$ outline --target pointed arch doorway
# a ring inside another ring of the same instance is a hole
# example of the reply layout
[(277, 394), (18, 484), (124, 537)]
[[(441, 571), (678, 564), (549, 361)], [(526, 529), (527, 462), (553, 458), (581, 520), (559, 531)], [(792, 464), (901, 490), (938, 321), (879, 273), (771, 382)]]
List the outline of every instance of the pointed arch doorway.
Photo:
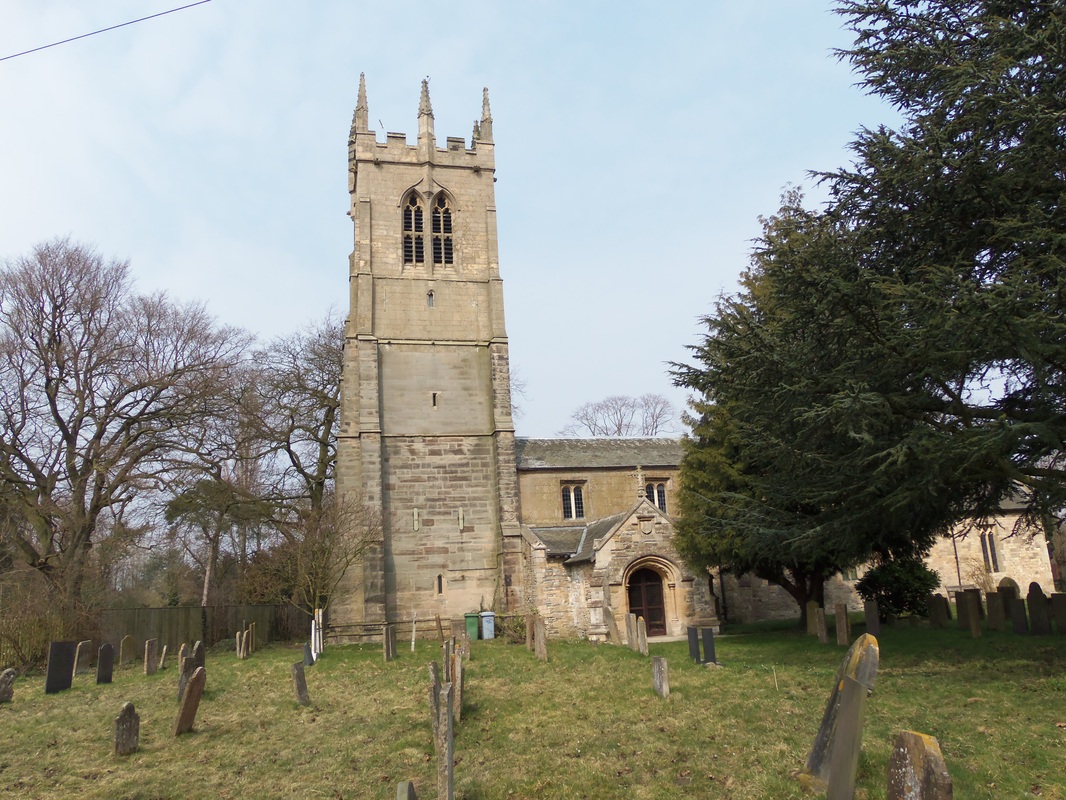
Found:
[(644, 617), (648, 636), (667, 634), (663, 582), (662, 576), (654, 570), (646, 567), (637, 570), (630, 575), (628, 589), (628, 600), (629, 612)]

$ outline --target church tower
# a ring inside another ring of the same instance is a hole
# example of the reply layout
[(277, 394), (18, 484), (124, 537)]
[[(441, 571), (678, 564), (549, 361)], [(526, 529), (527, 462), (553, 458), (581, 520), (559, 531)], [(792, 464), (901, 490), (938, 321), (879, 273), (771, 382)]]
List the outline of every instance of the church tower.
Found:
[(413, 618), (460, 618), (464, 613), (484, 609), (506, 610), (520, 600), (520, 540), (514, 433), (510, 397), (508, 349), (497, 247), (493, 131), (487, 88), (469, 147), (463, 138), (448, 137), (444, 149), (437, 146), (427, 80), (422, 82), (416, 144), (408, 144), (405, 134), (389, 132), (381, 143), (370, 128), (365, 82), (362, 75), (349, 142), (350, 215), (354, 224), (354, 246), (349, 265), (350, 310), (346, 325), (337, 479), (339, 495), (380, 514), (381, 525), (360, 564), (349, 570), (331, 614), (336, 623), (407, 621)]

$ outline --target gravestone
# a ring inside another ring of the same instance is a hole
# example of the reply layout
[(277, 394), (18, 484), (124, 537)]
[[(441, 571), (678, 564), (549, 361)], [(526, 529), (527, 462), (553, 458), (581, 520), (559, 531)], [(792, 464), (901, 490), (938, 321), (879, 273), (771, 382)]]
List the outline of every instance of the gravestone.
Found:
[(135, 641), (131, 635), (126, 635), (120, 640), (119, 653), (119, 664), (122, 665), (134, 658)]
[(548, 655), (545, 623), (543, 617), (538, 615), (535, 620), (535, 628), (534, 635), (536, 656), (540, 661), (548, 661)]
[(1034, 635), (1051, 635), (1052, 631), (1049, 606), (1047, 597), (1038, 583), (1032, 581), (1030, 585), (1027, 600), (1031, 630)]
[(194, 662), (197, 667), (206, 668), (206, 650), (202, 641), (197, 640), (193, 646), (192, 655)]
[(50, 643), (48, 661), (46, 671), (45, 694), (56, 693), (70, 688), (72, 684), (72, 677), (76, 651), (76, 643), (72, 641), (54, 641)]
[(969, 607), (967, 601), (967, 596), (964, 592), (960, 591), (955, 593), (956, 612), (958, 629), (964, 631), (970, 630), (969, 613)]
[(6, 668), (0, 675), (0, 704), (9, 703), (13, 700), (13, 685), (17, 675), (16, 671), (11, 668)]
[(648, 656), (648, 646), (646, 628), (646, 624), (643, 616), (637, 617), (637, 634), (638, 650), (642, 656)]
[(437, 741), (438, 728), (440, 716), (439, 707), (441, 684), (439, 668), (436, 662), (430, 662), (429, 667), (430, 682), (429, 685), (429, 700), (431, 723), (434, 741)]
[(806, 616), (806, 629), (807, 635), (817, 635), (818, 631), (817, 626), (817, 611), (819, 606), (817, 601), (812, 600), (807, 602), (805, 606)]
[(704, 655), (703, 664), (717, 664), (714, 636), (714, 629), (708, 627), (702, 629), (703, 651)]
[(187, 644), (184, 642), (182, 642), (179, 647), (178, 654), (177, 653), (176, 663), (180, 671), (183, 660), (186, 656), (190, 654)]
[(164, 645), (161, 652), (159, 661), (158, 670), (165, 670), (168, 651), (168, 646)]
[(1029, 630), (1025, 599), (1011, 597), (1007, 599), (1008, 611), (1010, 615), (1012, 626), (1012, 631), (1017, 635), (1027, 635)]
[(638, 648), (636, 626), (636, 615), (632, 613), (626, 613), (626, 628), (627, 646), (632, 650), (636, 651)]
[(700, 652), (699, 630), (695, 627), (689, 626), (687, 629), (688, 645), (690, 658), (696, 663), (701, 663)]
[(1055, 622), (1057, 632), (1061, 635), (1066, 635), (1066, 593), (1053, 593), (1050, 598), (1050, 602), (1051, 614)]
[(986, 592), (987, 618), (987, 626), (990, 631), (1002, 631), (1005, 627), (1005, 614), (1002, 595), (998, 591)]
[(294, 691), (297, 702), (301, 705), (306, 706), (310, 704), (303, 662), (299, 661), (292, 664), (292, 674)]
[(314, 666), (315, 661), (312, 649), (310, 643), (305, 643), (304, 648), (304, 666)]
[(437, 758), (437, 774), (438, 796), (439, 800), (454, 800), (454, 790), (453, 772), (454, 764), (454, 736), (452, 710), (452, 683), (443, 683), (439, 692), (438, 707), (439, 713), (435, 743)]
[(179, 665), (179, 675), (177, 697), (177, 702), (181, 702), (186, 687), (190, 678), (197, 668), (195, 659), (190, 655), (182, 659)]
[(668, 665), (665, 657), (655, 656), (652, 660), (653, 685), (654, 689), (658, 696), (664, 699), (668, 698), (670, 693)]
[(158, 639), (153, 638), (145, 641), (144, 662), (144, 675), (153, 675), (156, 671), (158, 663), (158, 651), (157, 653)]
[(442, 679), (444, 683), (450, 683), (454, 658), (453, 654), (454, 646), (454, 641), (451, 639), (446, 639), (442, 646), (442, 661), (443, 677)]
[(826, 621), (824, 608), (818, 607), (816, 610), (816, 629), (819, 643), (824, 644), (828, 643), (827, 625)]
[(949, 625), (950, 613), (946, 597), (939, 594), (932, 594), (928, 601), (931, 626), (935, 629), (944, 629)]
[(126, 702), (122, 707), (118, 716), (114, 722), (114, 751), (116, 756), (125, 756), (137, 751), (139, 744), (139, 717), (132, 703)]
[(192, 730), (198, 708), (206, 682), (206, 673), (204, 667), (197, 666), (185, 687), (174, 731), (175, 738)]
[(841, 698), (837, 719), (833, 750), (830, 759), (827, 792), (827, 800), (854, 800), (867, 693), (867, 687), (850, 676), (844, 676), (842, 683)]
[(240, 660), (243, 658), (243, 631), (238, 630), (235, 635), (235, 651), (237, 659)]
[(114, 647), (109, 643), (104, 643), (98, 650), (96, 681), (97, 684), (112, 684), (114, 660)]
[(965, 609), (970, 633), (972, 638), (980, 638), (982, 634), (981, 621), (979, 610), (980, 599), (968, 590), (961, 599)]
[(452, 715), (454, 723), (458, 724), (461, 720), (463, 701), (463, 695), (465, 683), (465, 677), (463, 661), (461, 653), (453, 653), (454, 661), (451, 684), (452, 690), (452, 702), (453, 704)]
[(526, 647), (530, 652), (534, 652), (535, 626), (534, 615), (528, 613), (525, 618), (526, 626)]
[(72, 675), (74, 676), (88, 672), (89, 668), (89, 659), (92, 642), (89, 640), (78, 641), (75, 656), (75, 662)]
[(864, 613), (866, 633), (875, 637), (880, 635), (880, 624), (879, 609), (876, 600), (866, 600), (864, 603)]
[(620, 631), (615, 617), (613, 611), (609, 605), (604, 605), (603, 610), (604, 616), (608, 629), (609, 640), (613, 643), (619, 644), (621, 641)]
[(965, 589), (966, 596), (972, 596), (976, 601), (975, 605), (979, 621), (980, 620), (984, 620), (986, 616), (982, 600), (982, 591), (978, 588)]
[(925, 734), (902, 730), (897, 736), (888, 768), (888, 787), (887, 800), (953, 800), (953, 785), (936, 738)]
[(838, 646), (849, 646), (851, 639), (851, 630), (847, 607), (846, 603), (837, 603), (835, 606), (835, 622), (837, 642)]
[(417, 798), (413, 782), (407, 781), (403, 781), (398, 784), (396, 798), (398, 800), (417, 800)]
[(383, 645), (383, 654), (385, 662), (390, 662), (396, 657), (396, 647), (395, 626), (391, 624), (386, 624), (383, 628), (383, 633), (382, 637)]
[(868, 633), (858, 637), (845, 656), (835, 676), (833, 686), (821, 723), (811, 750), (799, 775), (800, 781), (817, 790), (823, 790), (828, 784), (831, 758), (838, 741), (837, 731), (840, 705), (845, 676), (856, 680), (870, 693), (874, 687), (879, 661), (879, 648), (876, 638)]

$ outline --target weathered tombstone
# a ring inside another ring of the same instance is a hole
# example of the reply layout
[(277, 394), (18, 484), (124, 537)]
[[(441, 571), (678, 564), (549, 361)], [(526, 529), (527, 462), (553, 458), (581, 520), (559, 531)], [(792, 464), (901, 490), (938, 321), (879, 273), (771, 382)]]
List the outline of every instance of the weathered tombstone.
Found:
[(145, 641), (144, 662), (144, 675), (153, 675), (156, 671), (158, 663), (158, 654), (157, 650), (158, 644), (158, 639), (153, 638)]
[(454, 723), (459, 723), (461, 719), (463, 700), (464, 678), (464, 667), (461, 655), (457, 653), (454, 657), (455, 659), (453, 667), (451, 684), (452, 690), (452, 701), (453, 705), (452, 716)]
[(925, 734), (901, 730), (897, 737), (888, 768), (888, 787), (887, 800), (953, 800), (953, 784), (936, 738)]
[(310, 704), (303, 662), (299, 661), (292, 664), (292, 674), (294, 691), (297, 702), (301, 705), (305, 706)]
[(526, 631), (526, 647), (529, 652), (534, 652), (535, 626), (534, 619), (534, 615), (530, 614), (525, 615)]
[(699, 630), (695, 627), (689, 626), (687, 630), (689, 653), (691, 660), (697, 663), (701, 663), (700, 652)]
[(315, 661), (312, 649), (310, 643), (304, 643), (304, 666), (314, 666)]
[(949, 613), (946, 598), (939, 594), (931, 594), (928, 601), (931, 626), (935, 629), (942, 629), (946, 628), (949, 622)]
[(175, 737), (191, 731), (206, 682), (206, 673), (204, 667), (197, 666), (185, 687), (174, 731)]
[(880, 635), (880, 621), (878, 604), (876, 600), (866, 600), (864, 603), (864, 613), (866, 633), (872, 636), (876, 636)]
[(982, 599), (982, 594), (981, 589), (976, 588), (965, 589), (966, 594), (975, 598), (976, 602), (976, 609), (979, 620), (985, 620), (985, 612)]
[(966, 599), (967, 595), (963, 591), (955, 592), (955, 598), (957, 621), (958, 629), (964, 631), (970, 630), (969, 613), (969, 607)]
[(451, 683), (452, 668), (454, 660), (454, 641), (451, 639), (446, 639), (442, 646), (442, 659), (443, 677), (442, 679), (444, 683)]
[(849, 646), (851, 638), (850, 620), (848, 616), (847, 604), (838, 602), (835, 606), (835, 625), (837, 642), (838, 646)]
[(808, 635), (817, 635), (817, 610), (819, 606), (817, 601), (812, 600), (807, 602), (805, 607), (806, 615), (806, 631)]
[(540, 661), (548, 661), (548, 655), (545, 623), (543, 617), (538, 615), (535, 620), (535, 628), (534, 635), (536, 656)]
[(646, 624), (643, 616), (637, 617), (637, 636), (638, 650), (642, 656), (648, 656), (648, 644), (647, 639)]
[(189, 653), (188, 647), (186, 643), (182, 642), (179, 647), (178, 654), (177, 653), (176, 663), (180, 669), (184, 659)]
[(104, 643), (98, 650), (96, 677), (96, 684), (112, 684), (114, 660), (114, 647), (109, 643)]
[(454, 794), (453, 769), (454, 761), (454, 739), (452, 709), (452, 684), (446, 683), (440, 688), (438, 704), (439, 713), (435, 746), (437, 757), (437, 774), (438, 796), (439, 800), (453, 800)]
[(135, 643), (132, 635), (126, 635), (120, 640), (119, 655), (119, 664), (121, 665), (126, 663), (134, 657), (134, 649)]
[(429, 665), (430, 682), (429, 687), (429, 700), (431, 723), (433, 734), (434, 742), (437, 741), (438, 728), (440, 716), (439, 707), (441, 683), (439, 669), (437, 663), (432, 661)]
[(1008, 598), (1008, 609), (1011, 620), (1013, 632), (1018, 635), (1027, 635), (1029, 632), (1028, 620), (1026, 612), (1026, 602), (1022, 598)]
[(713, 628), (708, 627), (701, 629), (703, 645), (703, 664), (717, 664), (714, 636), (714, 632)]
[(12, 702), (13, 697), (13, 685), (17, 675), (16, 671), (11, 668), (6, 668), (0, 675), (0, 704)]
[(88, 672), (89, 666), (89, 658), (92, 644), (91, 640), (82, 640), (77, 643), (75, 655), (75, 661), (72, 673), (72, 677)]
[(125, 756), (137, 751), (139, 744), (139, 717), (132, 703), (126, 702), (122, 707), (118, 716), (114, 722), (114, 750), (116, 755)]
[(842, 683), (841, 698), (837, 719), (833, 750), (830, 759), (827, 792), (827, 800), (854, 800), (867, 693), (867, 687), (850, 676), (844, 676)]
[(879, 650), (876, 638), (868, 633), (858, 637), (845, 656), (836, 674), (832, 690), (821, 723), (811, 750), (799, 775), (801, 781), (818, 790), (824, 789), (828, 784), (831, 758), (838, 741), (837, 731), (840, 705), (845, 676), (856, 680), (868, 691), (873, 692), (879, 661)]
[(396, 798), (398, 800), (417, 800), (417, 796), (415, 790), (413, 782), (407, 781), (403, 781), (398, 784)]
[(54, 641), (50, 643), (48, 661), (46, 671), (45, 694), (56, 693), (70, 688), (72, 684), (72, 675), (76, 652), (76, 643), (72, 641)]
[(197, 640), (193, 647), (192, 655), (195, 665), (198, 667), (206, 668), (206, 651), (205, 646), (202, 641)]
[(235, 650), (236, 656), (238, 660), (242, 659), (243, 631), (238, 630), (235, 635)]
[(987, 626), (990, 631), (1000, 631), (1004, 630), (1005, 624), (1005, 615), (1002, 595), (997, 591), (986, 592), (987, 618)]
[(196, 662), (194, 657), (190, 655), (182, 659), (179, 665), (179, 675), (177, 697), (177, 702), (181, 702), (187, 685), (190, 678), (197, 668)]
[(1048, 600), (1039, 583), (1033, 582), (1030, 585), (1027, 600), (1031, 630), (1034, 635), (1052, 635), (1052, 630)]
[(966, 607), (966, 615), (969, 626), (969, 630), (972, 638), (980, 638), (982, 634), (980, 614), (978, 608), (980, 601), (979, 597), (975, 597), (970, 591), (967, 591), (962, 598), (963, 605)]
[(655, 656), (652, 660), (653, 685), (654, 689), (658, 696), (664, 699), (668, 698), (670, 693), (668, 665), (665, 657)]
[(1050, 598), (1050, 605), (1052, 617), (1054, 618), (1057, 631), (1060, 635), (1066, 635), (1066, 593), (1053, 593)]
[(168, 651), (168, 646), (164, 644), (160, 655), (158, 669), (161, 670), (165, 670)]
[(824, 644), (828, 643), (827, 625), (826, 621), (824, 608), (818, 607), (816, 610), (816, 627), (819, 643)]
[(604, 605), (603, 610), (604, 616), (608, 629), (609, 640), (614, 643), (621, 643), (621, 636), (617, 621), (610, 606)]
[(632, 613), (627, 613), (625, 618), (626, 624), (626, 635), (627, 639), (626, 643), (630, 650), (638, 650), (636, 627), (636, 615)]

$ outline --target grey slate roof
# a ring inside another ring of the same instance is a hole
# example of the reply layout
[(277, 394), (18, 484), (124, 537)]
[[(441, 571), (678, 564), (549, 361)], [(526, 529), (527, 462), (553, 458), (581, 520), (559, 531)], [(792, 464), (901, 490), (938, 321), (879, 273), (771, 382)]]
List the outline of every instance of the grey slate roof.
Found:
[(518, 471), (540, 469), (585, 469), (589, 468), (679, 466), (683, 452), (680, 439), (660, 438), (628, 438), (546, 439), (516, 438), (516, 463)]
[(617, 525), (633, 512), (627, 511), (610, 517), (592, 521), (585, 526), (533, 527), (529, 529), (546, 545), (548, 557), (560, 557), (567, 558), (566, 564), (592, 560), (593, 554), (593, 546), (594, 540), (605, 536)]

